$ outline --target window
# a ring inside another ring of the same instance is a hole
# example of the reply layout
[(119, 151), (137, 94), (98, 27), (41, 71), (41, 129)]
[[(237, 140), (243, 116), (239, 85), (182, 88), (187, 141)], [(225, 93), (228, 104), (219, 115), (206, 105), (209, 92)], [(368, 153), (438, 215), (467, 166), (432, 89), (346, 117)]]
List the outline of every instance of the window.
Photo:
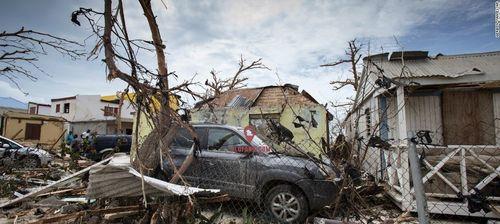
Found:
[(493, 109), (493, 97), (492, 92), (476, 90), (452, 90), (444, 91), (442, 97), (443, 131), (444, 143), (447, 145), (495, 145), (495, 133)]
[(118, 108), (114, 107), (105, 106), (104, 109), (104, 116), (116, 116), (118, 113)]
[(235, 147), (244, 146), (248, 146), (248, 144), (237, 134), (236, 133), (229, 130), (213, 128), (214, 129), (209, 129), (208, 138), (208, 150), (221, 151), (235, 151)]
[(257, 132), (260, 133), (266, 133), (268, 129), (267, 121), (270, 120), (272, 120), (276, 122), (277, 123), (279, 123), (280, 118), (280, 114), (278, 113), (274, 113), (270, 114), (250, 114), (249, 117), (249, 123), (255, 127)]
[(367, 138), (370, 138), (371, 134), (371, 121), (370, 108), (366, 108), (365, 110), (366, 126), (366, 134)]
[(56, 104), (56, 111), (54, 112), (59, 113), (60, 111), (60, 104)]
[(182, 128), (183, 129), (179, 129), (175, 137), (172, 142), (171, 146), (173, 147), (180, 148), (187, 148), (185, 149), (191, 148), (194, 141), (193, 141), (191, 136), (189, 132), (186, 129)]
[(36, 114), (36, 106), (34, 107), (30, 107), (29, 110), (29, 114)]
[(0, 148), (3, 148), (4, 143), (5, 144), (9, 145), (6, 149), (20, 149), (21, 147), (21, 146), (13, 142), (6, 139), (0, 138)]
[(41, 128), (41, 124), (31, 124), (27, 123), (25, 129), (25, 140), (40, 140)]
[(70, 103), (65, 103), (64, 106), (64, 113), (69, 113), (70, 107)]

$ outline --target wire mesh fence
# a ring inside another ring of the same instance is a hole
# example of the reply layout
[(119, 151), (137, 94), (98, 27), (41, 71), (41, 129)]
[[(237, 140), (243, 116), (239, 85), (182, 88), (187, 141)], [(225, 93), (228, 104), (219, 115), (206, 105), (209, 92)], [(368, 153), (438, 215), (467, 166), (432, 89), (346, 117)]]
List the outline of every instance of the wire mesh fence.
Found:
[[(427, 207), (425, 208), (433, 222), (439, 222), (443, 219), (480, 221), (489, 219), (496, 220), (500, 219), (499, 206), (499, 175), (500, 168), (498, 138), (499, 130), (495, 97), (488, 91), (455, 90), (438, 94), (417, 94), (405, 93), (404, 103), (397, 102), (396, 96), (381, 96), (378, 100), (379, 110), (368, 109), (358, 116), (356, 124), (359, 130), (354, 141), (353, 157), (358, 161), (362, 170), (372, 175), (378, 184), (385, 186), (386, 192), (402, 211), (417, 211), (415, 184), (413, 177), (416, 173), (410, 169), (409, 146), (415, 143), (418, 165), (421, 175)], [(371, 115), (376, 117), (373, 122)]]

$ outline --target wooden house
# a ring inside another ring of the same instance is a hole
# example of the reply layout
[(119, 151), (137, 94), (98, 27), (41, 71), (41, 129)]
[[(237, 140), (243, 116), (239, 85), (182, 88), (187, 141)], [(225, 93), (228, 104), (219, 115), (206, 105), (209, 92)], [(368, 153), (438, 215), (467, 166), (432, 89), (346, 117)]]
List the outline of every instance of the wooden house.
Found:
[[(492, 52), (456, 55), (437, 55), (431, 58), (426, 51), (389, 52), (363, 58), (364, 67), (356, 97), (354, 109), (349, 113), (343, 125), (348, 139), (356, 143), (353, 152), (358, 160), (362, 162), (364, 170), (370, 173), (382, 184), (386, 185), (389, 193), (399, 206), (405, 210), (416, 210), (408, 163), (407, 145), (409, 137), (414, 137), (418, 131), (428, 131), (431, 142), (427, 140), (418, 146), (425, 192), (427, 196), (428, 208), (431, 213), (499, 218), (500, 180), (500, 52)], [(492, 211), (478, 209), (473, 199), (484, 196), (482, 200)], [(374, 143), (377, 139), (389, 143), (391, 147), (382, 147)]]

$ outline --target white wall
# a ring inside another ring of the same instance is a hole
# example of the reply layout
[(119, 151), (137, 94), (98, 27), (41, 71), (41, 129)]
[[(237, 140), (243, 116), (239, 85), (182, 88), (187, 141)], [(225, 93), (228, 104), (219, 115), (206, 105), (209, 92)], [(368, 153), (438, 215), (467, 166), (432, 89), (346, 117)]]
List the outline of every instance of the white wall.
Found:
[[(62, 117), (68, 121), (72, 121), (75, 120), (75, 114), (76, 112), (75, 107), (76, 99), (65, 99), (67, 100), (63, 100), (53, 101), (51, 103), (51, 112), (52, 116), (57, 116)], [(64, 105), (65, 103), (69, 103), (70, 104), (70, 108), (69, 113), (64, 113)], [(60, 111), (58, 112), (56, 112), (56, 107), (59, 103), (60, 107)]]
[(433, 143), (438, 144), (443, 144), (443, 129), (442, 124), (441, 101), (441, 97), (436, 95), (437, 96), (411, 96), (406, 98), (406, 115), (407, 129), (410, 131), (426, 130), (430, 130)]
[[(104, 102), (101, 101), (101, 97), (98, 95), (77, 95), (75, 99), (71, 99), (52, 102), (51, 109), (52, 115), (56, 116), (60, 116), (66, 119), (71, 122), (80, 121), (112, 120), (116, 118), (113, 116), (104, 116), (104, 107), (108, 106), (117, 108), (119, 104)], [(132, 114), (135, 110), (134, 109), (129, 101), (125, 101), (122, 107), (121, 116), (123, 118), (130, 119), (134, 118)], [(70, 103), (70, 108), (69, 113), (64, 113), (64, 103)], [(56, 105), (60, 103), (60, 112), (56, 114)]]
[(51, 106), (48, 106), (38, 105), (38, 114), (41, 115), (51, 115)]

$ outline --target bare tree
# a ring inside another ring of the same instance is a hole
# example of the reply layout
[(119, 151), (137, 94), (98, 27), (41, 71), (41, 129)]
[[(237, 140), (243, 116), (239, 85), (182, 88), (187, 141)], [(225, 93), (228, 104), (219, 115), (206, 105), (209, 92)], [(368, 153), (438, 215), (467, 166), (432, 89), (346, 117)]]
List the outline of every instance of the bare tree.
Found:
[(60, 53), (64, 56), (68, 56), (72, 59), (76, 59), (85, 53), (77, 49), (83, 46), (77, 42), (60, 37), (55, 36), (47, 33), (26, 29), (22, 26), (19, 30), (12, 32), (4, 31), (0, 32), (0, 77), (4, 77), (11, 81), (19, 90), (20, 88), (19, 81), (21, 77), (27, 78), (33, 81), (37, 81), (37, 76), (32, 73), (32, 68), (46, 74), (37, 64), (41, 55), (47, 55), (49, 49), (54, 50)]
[[(138, 113), (147, 116), (154, 128), (142, 145), (133, 152), (131, 158), (133, 164), (140, 172), (151, 173), (163, 164), (162, 160), (166, 158), (174, 171), (174, 175), (170, 181), (175, 182), (182, 179), (182, 172), (186, 170), (193, 158), (193, 150), (178, 170), (175, 166), (169, 153), (169, 146), (179, 127), (188, 129), (196, 142), (196, 134), (190, 125), (182, 120), (178, 114), (170, 106), (171, 96), (181, 91), (195, 96), (199, 96), (188, 88), (195, 83), (191, 80), (187, 80), (176, 86), (170, 86), (169, 78), (176, 73), (168, 71), (165, 49), (167, 48), (163, 41), (150, 0), (138, 0), (149, 29), (151, 36), (151, 40), (135, 39), (130, 38), (127, 28), (123, 2), (119, 0), (115, 0), (115, 8), (112, 0), (104, 0), (104, 12), (100, 12), (86, 8), (82, 8), (72, 13), (72, 20), (75, 24), (80, 25), (79, 18), (84, 17), (90, 25), (93, 32), (98, 39), (97, 43), (90, 55), (96, 58), (103, 49), (108, 72), (107, 76), (109, 80), (120, 79), (126, 82), (135, 92), (135, 101), (132, 102)], [(143, 51), (154, 52), (156, 61), (156, 68), (150, 69), (139, 61), (137, 55)], [(160, 108), (156, 107), (158, 101), (160, 101)], [(104, 17), (104, 24), (102, 24), (102, 17)], [(124, 70), (129, 68), (130, 72)]]
[(330, 84), (332, 84), (334, 90), (338, 90), (344, 87), (348, 86), (352, 86), (356, 92), (358, 90), (360, 79), (360, 73), (358, 73), (358, 64), (362, 56), (360, 51), (364, 45), (357, 41), (357, 39), (352, 40), (348, 41), (348, 47), (345, 51), (346, 58), (342, 58), (332, 63), (321, 65), (321, 67), (331, 67), (336, 66), (347, 63), (351, 65), (350, 72), (353, 76), (344, 80), (339, 80), (331, 81)]
[(208, 93), (209, 97), (215, 97), (219, 95), (224, 92), (235, 89), (242, 88), (246, 86), (245, 81), (247, 81), (249, 77), (243, 77), (242, 74), (246, 71), (257, 69), (262, 69), (271, 70), (261, 62), (263, 58), (253, 61), (247, 65), (245, 64), (246, 60), (241, 55), (240, 57), (239, 65), (238, 69), (233, 76), (225, 79), (219, 78), (219, 73), (214, 70), (210, 72), (211, 76), (211, 80), (206, 79), (205, 84), (208, 88)]

